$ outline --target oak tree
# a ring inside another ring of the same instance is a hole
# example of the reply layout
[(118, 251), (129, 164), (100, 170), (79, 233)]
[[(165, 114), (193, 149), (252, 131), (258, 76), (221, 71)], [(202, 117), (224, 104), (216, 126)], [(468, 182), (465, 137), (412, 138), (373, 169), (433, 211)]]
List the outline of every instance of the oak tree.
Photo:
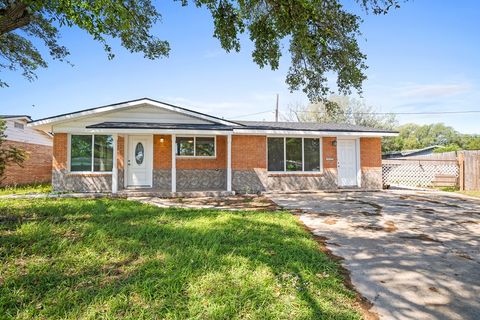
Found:
[[(285, 81), (291, 90), (303, 90), (311, 100), (323, 98), (334, 91), (327, 83), (327, 74), (336, 75), (336, 88), (339, 93), (347, 94), (353, 91), (361, 92), (361, 87), (365, 77), (365, 55), (361, 52), (357, 41), (361, 19), (358, 15), (345, 9), (341, 4), (347, 0), (178, 0), (183, 6), (192, 5), (210, 10), (214, 28), (213, 36), (218, 39), (222, 48), (228, 51), (240, 51), (240, 35), (246, 33), (255, 46), (252, 55), (253, 61), (261, 67), (269, 67), (274, 70), (278, 68), (284, 45), (288, 47), (291, 58), (291, 64)], [(42, 41), (53, 59), (65, 60), (70, 51), (59, 42), (60, 28), (75, 26), (85, 31), (102, 44), (109, 58), (113, 58), (114, 54), (109, 43), (112, 39), (119, 39), (123, 47), (130, 51), (143, 53), (146, 58), (153, 59), (168, 56), (170, 49), (169, 43), (152, 35), (152, 28), (162, 17), (152, 0), (0, 0), (0, 70), (18, 70), (29, 80), (35, 79), (35, 71), (41, 67), (47, 67), (47, 63), (37, 47)], [(399, 5), (398, 0), (356, 0), (357, 5), (368, 13), (383, 14)], [(0, 80), (0, 86), (7, 86), (6, 82)]]

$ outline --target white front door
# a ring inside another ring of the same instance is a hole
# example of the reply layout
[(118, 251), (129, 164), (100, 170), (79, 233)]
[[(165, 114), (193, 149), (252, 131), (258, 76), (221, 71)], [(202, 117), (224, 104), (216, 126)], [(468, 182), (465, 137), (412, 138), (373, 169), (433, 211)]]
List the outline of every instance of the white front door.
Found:
[(337, 161), (338, 179), (338, 183), (339, 187), (357, 186), (357, 172), (358, 168), (357, 161), (357, 154), (356, 139), (337, 139)]
[(152, 178), (153, 146), (152, 136), (143, 136), (131, 135), (127, 138), (129, 142), (128, 147), (127, 172), (128, 187), (152, 187)]

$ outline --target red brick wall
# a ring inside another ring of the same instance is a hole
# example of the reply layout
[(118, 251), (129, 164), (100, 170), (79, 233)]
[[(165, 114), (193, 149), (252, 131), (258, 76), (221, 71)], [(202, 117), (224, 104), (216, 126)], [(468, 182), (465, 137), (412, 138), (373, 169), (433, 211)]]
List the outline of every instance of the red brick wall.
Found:
[[(336, 137), (324, 137), (322, 141), (323, 163), (323, 167), (329, 169), (333, 168), (337, 169), (337, 149), (336, 145), (332, 145), (333, 142), (336, 141)], [(327, 160), (327, 158), (330, 159), (334, 159), (332, 160)]]
[(248, 136), (232, 135), (232, 170), (250, 170), (256, 168), (266, 169), (267, 165), (266, 144), (266, 136)]
[(362, 169), (367, 168), (377, 168), (382, 166), (381, 155), (381, 138), (360, 138), (360, 161)]
[[(171, 135), (154, 135), (153, 140), (153, 150), (154, 154), (153, 159), (153, 166), (154, 170), (165, 169), (171, 169), (171, 152), (172, 154), (171, 145)], [(160, 142), (163, 137), (164, 141)]]
[(65, 133), (55, 133), (53, 140), (53, 162), (52, 160), (53, 169), (58, 170), (67, 170), (67, 145), (68, 135)]
[(13, 141), (6, 141), (3, 146), (14, 146), (22, 149), (26, 151), (28, 158), (23, 164), (23, 168), (15, 164), (7, 165), (5, 172), (5, 178), (1, 183), (1, 185), (12, 185), (27, 184), (39, 182), (50, 182), (52, 174), (52, 147), (44, 145), (25, 143)]

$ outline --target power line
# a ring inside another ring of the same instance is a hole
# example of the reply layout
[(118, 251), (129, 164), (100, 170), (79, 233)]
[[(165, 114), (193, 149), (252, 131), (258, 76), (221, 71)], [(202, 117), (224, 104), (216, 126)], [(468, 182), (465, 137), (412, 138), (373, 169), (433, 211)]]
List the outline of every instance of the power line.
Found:
[[(444, 111), (422, 112), (350, 112), (345, 114), (365, 114), (384, 115), (388, 115), (392, 114), (397, 115), (425, 115), (446, 114), (463, 114), (476, 113), (480, 113), (480, 110), (468, 110), (464, 111)], [(321, 113), (325, 114), (328, 112), (322, 111), (317, 111), (297, 110), (299, 111), (294, 111), (292, 112), (299, 113)]]
[(269, 113), (273, 112), (271, 110), (267, 110), (267, 111), (258, 112), (256, 113), (246, 114), (238, 116), (233, 117), (236, 118), (234, 119), (239, 118), (245, 117), (261, 114)]

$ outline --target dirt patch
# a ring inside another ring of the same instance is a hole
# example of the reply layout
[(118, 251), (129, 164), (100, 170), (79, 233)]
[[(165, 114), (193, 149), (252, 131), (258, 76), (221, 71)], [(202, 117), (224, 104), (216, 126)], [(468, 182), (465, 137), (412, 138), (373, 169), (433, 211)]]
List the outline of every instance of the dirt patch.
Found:
[(386, 221), (385, 224), (384, 230), (389, 233), (397, 231), (398, 229), (393, 221)]
[(307, 226), (298, 218), (297, 220), (300, 225), (308, 232), (312, 235), (313, 239), (318, 243), (319, 250), (324, 253), (332, 259), (338, 263), (340, 272), (344, 279), (344, 283), (346, 287), (355, 292), (357, 304), (359, 309), (362, 313), (363, 319), (368, 320), (379, 320), (379, 317), (377, 313), (371, 311), (372, 306), (373, 308), (373, 303), (359, 293), (352, 283), (350, 273), (341, 263), (345, 259), (332, 253), (330, 249), (328, 249), (326, 242), (328, 238), (320, 236), (314, 234), (312, 229)]
[[(260, 211), (277, 211), (283, 209), (265, 196), (251, 195), (234, 195), (236, 196), (222, 197), (212, 197), (190, 198), (145, 198), (140, 198), (141, 202), (149, 203), (163, 207), (195, 208), (209, 208), (229, 210)], [(136, 200), (133, 196), (131, 199)]]
[(328, 218), (323, 221), (324, 223), (329, 225), (333, 225), (337, 223), (337, 220), (336, 219)]

